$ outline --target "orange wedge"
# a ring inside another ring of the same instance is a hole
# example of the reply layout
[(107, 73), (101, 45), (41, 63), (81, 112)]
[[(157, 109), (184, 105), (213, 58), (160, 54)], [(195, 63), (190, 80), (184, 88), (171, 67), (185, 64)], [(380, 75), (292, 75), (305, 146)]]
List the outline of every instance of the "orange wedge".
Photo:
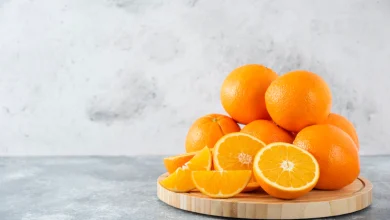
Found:
[(312, 190), (318, 180), (320, 175), (318, 162), (316, 160), (310, 153), (292, 144), (278, 142), (267, 145), (267, 146), (259, 151), (255, 157), (253, 171), (257, 181), (264, 190), (265, 191), (272, 196), (283, 199), (293, 199), (302, 196)]
[(171, 174), (166, 178), (160, 181), (161, 186), (171, 191), (178, 192), (187, 192), (195, 188), (191, 178), (191, 172), (199, 170), (210, 170), (212, 163), (212, 157), (210, 149), (206, 147), (201, 150), (197, 152), (193, 158), (186, 163)]
[[(194, 152), (186, 153), (174, 156), (167, 157), (163, 159), (164, 165), (166, 169), (169, 174), (173, 173), (177, 168), (181, 167), (195, 156), (199, 151)], [(213, 153), (213, 148), (210, 148), (211, 153)], [(211, 170), (213, 170), (213, 164), (211, 167)]]
[(214, 198), (229, 198), (234, 196), (240, 193), (246, 186), (250, 180), (252, 176), (252, 171), (248, 170), (236, 170), (232, 171), (192, 171), (192, 179), (194, 184), (199, 191), (208, 196)]
[(256, 154), (261, 148), (265, 147), (265, 144), (260, 140), (248, 134), (243, 133), (239, 132), (234, 132), (236, 133), (231, 133), (224, 136), (215, 144), (213, 156), (214, 168), (217, 170), (252, 170), (253, 166), (253, 160)]
[(242, 192), (250, 192), (256, 190), (260, 188), (260, 186), (256, 181), (256, 180), (252, 178)]
[(194, 157), (197, 152), (190, 152), (192, 153), (187, 153), (169, 157), (164, 158), (164, 164), (166, 169), (170, 174), (176, 171), (177, 168), (181, 167), (190, 160)]

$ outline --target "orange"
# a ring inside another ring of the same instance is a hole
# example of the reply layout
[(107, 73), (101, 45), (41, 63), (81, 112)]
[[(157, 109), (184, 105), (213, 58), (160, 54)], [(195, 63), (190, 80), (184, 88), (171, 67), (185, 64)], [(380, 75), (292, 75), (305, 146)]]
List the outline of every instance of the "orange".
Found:
[(247, 124), (255, 120), (262, 119), (269, 119), (270, 117), (265, 107), (264, 94), (271, 82), (278, 77), (276, 73), (270, 69), (262, 65), (254, 64), (249, 64), (236, 68), (227, 76), (222, 85), (220, 95), (222, 105), (226, 112), (235, 120), (243, 124)]
[(304, 195), (313, 189), (319, 179), (320, 173), (319, 165), (315, 158), (311, 154), (306, 151), (291, 144), (279, 142), (278, 142), (265, 146), (267, 147), (261, 149), (256, 155), (254, 162), (253, 171), (257, 181), (264, 190), (269, 194), (274, 197), (282, 199), (294, 199)]
[(260, 188), (260, 186), (254, 178), (251, 178), (251, 179), (247, 185), (242, 192), (250, 192), (256, 190)]
[(298, 133), (294, 141), (294, 145), (306, 150), (312, 154), (317, 160), (320, 166), (320, 177), (315, 189), (332, 190), (340, 189), (352, 183), (358, 176), (360, 172), (360, 165), (358, 151), (356, 146), (352, 139), (343, 131), (339, 128), (335, 126), (327, 124), (321, 125), (314, 125), (305, 128)]
[(164, 158), (163, 161), (166, 169), (168, 173), (172, 173), (176, 171), (177, 168), (181, 167), (190, 160), (194, 157), (197, 152), (190, 152), (192, 153), (187, 153), (169, 157)]
[(295, 138), (297, 134), (297, 132), (290, 132), (293, 138), (295, 139)]
[(234, 120), (227, 116), (219, 114), (209, 114), (198, 119), (193, 123), (188, 132), (185, 143), (187, 152), (192, 152), (201, 150), (203, 147), (208, 146), (209, 148), (213, 148), (215, 144), (220, 138), (226, 134), (240, 131), (240, 127), (238, 125)]
[(293, 142), (293, 138), (291, 134), (287, 131), (277, 126), (274, 122), (267, 120), (256, 120), (246, 125), (241, 131), (242, 132), (249, 134), (257, 138), (262, 141), (266, 144), (268, 144), (276, 142), (282, 142), (291, 143)]
[(359, 143), (358, 136), (353, 124), (347, 119), (344, 117), (340, 115), (333, 113), (331, 113), (324, 122), (320, 123), (323, 124), (330, 124), (335, 126), (341, 129), (349, 135), (352, 139), (356, 145), (356, 146), (359, 150)]
[[(197, 152), (192, 152), (178, 155), (174, 156), (167, 157), (163, 159), (164, 164), (166, 169), (168, 173), (173, 173), (177, 168), (181, 167), (187, 162), (195, 156), (199, 151), (195, 151)], [(211, 154), (213, 153), (213, 148), (210, 148)], [(212, 163), (211, 170), (215, 169), (214, 168)]]
[(239, 132), (235, 132), (224, 136), (215, 144), (213, 156), (214, 168), (217, 170), (252, 170), (254, 157), (259, 150), (266, 145), (260, 140), (250, 135), (243, 133)]
[(234, 196), (238, 194), (243, 190), (250, 180), (252, 175), (252, 171), (248, 170), (236, 170), (232, 171), (196, 171), (192, 172), (192, 179), (194, 184), (199, 191), (208, 196), (214, 198), (229, 198)]
[(270, 84), (265, 94), (265, 99), (266, 107), (273, 121), (280, 126), (289, 131), (298, 132), (307, 126), (320, 123), (326, 119), (331, 111), (332, 101), (331, 91), (325, 81), (319, 76), (308, 71), (298, 70), (284, 74)]
[(178, 192), (187, 192), (195, 188), (195, 187), (192, 181), (191, 176), (192, 171), (205, 170), (210, 170), (212, 162), (212, 156), (209, 147), (204, 147), (201, 151), (197, 152), (195, 156), (181, 167), (171, 174), (166, 178), (160, 181), (161, 186), (171, 191)]

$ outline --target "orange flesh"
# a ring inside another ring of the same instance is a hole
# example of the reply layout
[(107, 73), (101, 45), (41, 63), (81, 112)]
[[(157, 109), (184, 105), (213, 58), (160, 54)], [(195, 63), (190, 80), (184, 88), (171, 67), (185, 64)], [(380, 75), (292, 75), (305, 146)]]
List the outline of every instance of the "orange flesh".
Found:
[(310, 182), (315, 178), (315, 165), (312, 159), (307, 155), (294, 148), (281, 146), (277, 148), (273, 148), (264, 152), (262, 156), (258, 165), (264, 176), (272, 182), (276, 183), (281, 186), (286, 187), (298, 188), (306, 185)]
[(195, 188), (195, 187), (191, 179), (191, 175), (192, 171), (203, 170), (211, 170), (212, 161), (211, 150), (207, 147), (205, 147), (197, 153), (192, 159), (179, 168), (173, 173), (166, 178), (160, 181), (160, 184), (165, 188), (172, 191), (177, 192), (187, 192)]
[(231, 197), (241, 192), (245, 187), (248, 183), (251, 178), (252, 174), (251, 170), (237, 170), (233, 171), (194, 171), (192, 174), (192, 178), (194, 183), (198, 190), (207, 195), (217, 198), (226, 198)]
[(252, 170), (254, 157), (259, 150), (266, 145), (260, 141), (245, 135), (241, 135), (239, 136), (230, 136), (219, 145), (218, 149), (214, 149), (214, 165), (216, 170)]
[(170, 157), (164, 158), (164, 163), (165, 167), (168, 172), (168, 173), (172, 173), (176, 171), (177, 168), (181, 167), (190, 160), (194, 157), (197, 152), (190, 152), (192, 153), (188, 153)]

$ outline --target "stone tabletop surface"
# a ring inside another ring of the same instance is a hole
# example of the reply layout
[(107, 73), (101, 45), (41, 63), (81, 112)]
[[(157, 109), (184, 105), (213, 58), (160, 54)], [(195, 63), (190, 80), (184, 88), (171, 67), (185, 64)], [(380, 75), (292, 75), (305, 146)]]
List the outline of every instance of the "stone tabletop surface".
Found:
[[(201, 219), (222, 219), (182, 211), (169, 206), (159, 201), (156, 195), (156, 178), (164, 172), (162, 160), (163, 156), (139, 156), (137, 157), (68, 157), (0, 158), (0, 220), (103, 220), (151, 219), (155, 220), (176, 219), (196, 220)], [(390, 213), (390, 156), (361, 157), (362, 176), (370, 179), (374, 186), (374, 193), (373, 204), (365, 210), (351, 214), (338, 217), (334, 219), (371, 219), (376, 220), (389, 219)]]

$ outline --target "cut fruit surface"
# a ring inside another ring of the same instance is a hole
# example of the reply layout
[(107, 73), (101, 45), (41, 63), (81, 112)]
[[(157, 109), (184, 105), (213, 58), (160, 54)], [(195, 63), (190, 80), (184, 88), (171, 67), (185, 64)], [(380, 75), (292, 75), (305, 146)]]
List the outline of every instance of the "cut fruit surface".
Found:
[(236, 170), (232, 171), (192, 171), (192, 179), (195, 186), (200, 191), (204, 194), (209, 196), (213, 198), (228, 198), (238, 194), (246, 187), (252, 176), (252, 171), (248, 170)]
[(207, 170), (211, 170), (212, 161), (212, 157), (210, 149), (208, 147), (204, 147), (203, 149), (196, 153), (194, 157), (186, 163), (171, 174), (166, 178), (160, 181), (160, 184), (165, 188), (171, 191), (178, 192), (187, 192), (195, 188), (195, 187), (191, 179), (191, 175), (192, 171)]
[(265, 144), (260, 140), (250, 135), (243, 133), (239, 132), (235, 132), (224, 136), (217, 142), (214, 148), (213, 158), (214, 166), (215, 170), (252, 170), (253, 166), (253, 160), (256, 154), (261, 148), (265, 147)]
[(268, 145), (259, 151), (255, 157), (253, 171), (257, 181), (266, 192), (272, 196), (283, 199), (292, 199), (297, 198), (309, 192), (316, 184), (319, 178), (319, 165), (315, 158), (308, 152), (291, 144), (278, 142)]
[(180, 167), (181, 167), (190, 160), (194, 157), (197, 152), (190, 152), (192, 153), (187, 153), (169, 157), (164, 158), (163, 163), (164, 161), (164, 165), (168, 173), (170, 173), (170, 174), (174, 172)]
[(242, 192), (250, 192), (256, 190), (260, 188), (260, 186), (256, 181), (255, 179), (251, 179), (247, 185)]

